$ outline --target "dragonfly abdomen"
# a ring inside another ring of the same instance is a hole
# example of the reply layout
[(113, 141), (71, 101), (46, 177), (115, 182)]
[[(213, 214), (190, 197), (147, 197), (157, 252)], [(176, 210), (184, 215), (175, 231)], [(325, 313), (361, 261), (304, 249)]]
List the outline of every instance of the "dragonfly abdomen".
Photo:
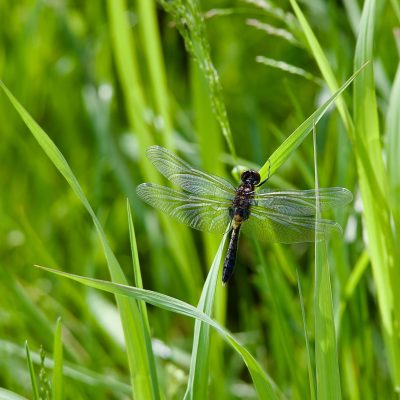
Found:
[(238, 246), (238, 241), (241, 224), (241, 222), (234, 224), (231, 233), (231, 235), (224, 263), (222, 275), (222, 279), (223, 285), (229, 280), (233, 273), (236, 261), (237, 250)]

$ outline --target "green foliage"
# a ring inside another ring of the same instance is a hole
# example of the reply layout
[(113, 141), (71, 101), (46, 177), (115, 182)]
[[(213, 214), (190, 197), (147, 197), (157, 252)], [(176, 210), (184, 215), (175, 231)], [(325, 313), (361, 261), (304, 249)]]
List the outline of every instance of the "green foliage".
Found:
[[(113, 0), (72, 4), (68, 2), (0, 2), (0, 107), (1, 117), (0, 222), (0, 397), (4, 398), (187, 399), (354, 399), (397, 398), (400, 388), (400, 252), (397, 244), (400, 225), (400, 112), (400, 40), (393, 33), (400, 23), (400, 9), (397, 1), (313, 2), (250, 0), (217, 2), (209, 0)], [(264, 177), (271, 173), (271, 188), (348, 187), (357, 199), (352, 205), (329, 215), (344, 227), (344, 236), (318, 245), (263, 245), (241, 237), (236, 271), (227, 288), (220, 285), (220, 269), (226, 238), (198, 233), (145, 206), (135, 195), (135, 187), (142, 182), (166, 183), (144, 156), (147, 145), (164, 145), (203, 170), (235, 180), (241, 167), (259, 168)], [(314, 144), (309, 133), (315, 128)]]

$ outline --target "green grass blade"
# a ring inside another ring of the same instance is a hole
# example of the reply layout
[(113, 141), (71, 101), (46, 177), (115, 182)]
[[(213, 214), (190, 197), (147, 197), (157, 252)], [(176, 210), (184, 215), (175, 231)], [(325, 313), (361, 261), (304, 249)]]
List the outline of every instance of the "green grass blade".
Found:
[(87, 286), (102, 290), (107, 292), (129, 297), (137, 300), (141, 300), (153, 305), (169, 311), (200, 320), (210, 325), (239, 353), (247, 366), (252, 377), (255, 388), (260, 399), (277, 399), (277, 388), (269, 376), (265, 373), (260, 365), (248, 351), (224, 328), (196, 307), (177, 299), (160, 293), (116, 283), (75, 275), (45, 267), (37, 266), (39, 268), (57, 275), (63, 277), (76, 281)]
[(395, 77), (389, 101), (389, 106), (386, 119), (386, 147), (389, 182), (392, 196), (392, 206), (395, 211), (395, 216), (400, 229), (400, 216), (398, 212), (399, 211), (400, 193), (400, 178), (399, 159), (398, 157), (400, 153), (400, 114), (398, 111), (400, 108), (400, 65), (399, 63)]
[(38, 400), (40, 399), (37, 381), (31, 357), (27, 340), (25, 343), (25, 347), (27, 362), (30, 375), (31, 383), (32, 387), (33, 397), (34, 400)]
[[(366, 151), (363, 153), (357, 152), (357, 163), (360, 185), (360, 191), (364, 209), (365, 225), (368, 236), (368, 243), (374, 280), (376, 285), (377, 295), (387, 353), (394, 386), (400, 388), (400, 339), (397, 332), (400, 321), (400, 294), (398, 288), (400, 284), (399, 270), (396, 258), (396, 247), (391, 225), (391, 213), (387, 203), (378, 201), (375, 194), (379, 187), (385, 199), (389, 198), (388, 189), (389, 185), (385, 170), (380, 138), (379, 121), (375, 91), (374, 72), (372, 66), (363, 71), (354, 86), (354, 104), (355, 142), (356, 148), (364, 147)], [(375, 24), (376, 4), (374, 0), (366, 0), (364, 4), (357, 41), (355, 56), (355, 68), (374, 56), (373, 50), (375, 33)], [(369, 164), (373, 166), (379, 186), (375, 186), (371, 181), (368, 168)]]
[(53, 355), (54, 363), (52, 383), (52, 400), (61, 400), (64, 398), (63, 393), (63, 353), (62, 330), (62, 321), (60, 317), (57, 320), (56, 329), (54, 339), (54, 346)]
[[(67, 162), (54, 143), (38, 124), (34, 120), (0, 80), (0, 86), (3, 90), (37, 141), (51, 161), (67, 181), (92, 218), (102, 245), (111, 277), (113, 281), (125, 283), (127, 282), (122, 270), (109, 245), (101, 225), (84, 194), (82, 189)], [(127, 354), (130, 370), (131, 383), (134, 397), (151, 399), (154, 395), (153, 390), (153, 385), (150, 379), (151, 375), (149, 371), (149, 361), (146, 356), (145, 343), (141, 326), (136, 322), (140, 320), (140, 314), (136, 302), (117, 297), (116, 299), (121, 316), (127, 349)]]
[(163, 139), (165, 146), (172, 149), (172, 136), (173, 130), (170, 112), (169, 96), (166, 79), (166, 75), (161, 47), (161, 40), (157, 24), (156, 8), (153, 0), (140, 0), (137, 2), (138, 14), (140, 22), (138, 26), (141, 32), (142, 40), (145, 45), (142, 46), (145, 56), (149, 74), (153, 100), (154, 98), (155, 109), (157, 116), (162, 118), (160, 129), (163, 135)]
[[(305, 35), (308, 46), (314, 58), (317, 63), (322, 75), (331, 91), (334, 92), (338, 90), (338, 84), (330, 63), (317, 39), (300, 8), (295, 0), (290, 0), (293, 8)], [(369, 180), (371, 181), (371, 186), (375, 186), (375, 194), (379, 202), (384, 204), (387, 198), (381, 189), (382, 179), (375, 170), (375, 165), (371, 159), (367, 156), (368, 150), (368, 144), (358, 141), (354, 148), (359, 157), (364, 159), (364, 167)], [(341, 97), (337, 101), (337, 107), (342, 120), (348, 134), (351, 140), (355, 140), (355, 131), (354, 123), (351, 117), (345, 102)], [(362, 57), (363, 62), (356, 63), (355, 69), (359, 72), (373, 59), (373, 54), (369, 53), (370, 58)], [(373, 29), (368, 30), (372, 32)]]
[[(139, 300), (138, 304), (140, 313), (141, 323), (143, 329), (143, 333), (146, 346), (147, 357), (149, 361), (149, 369), (151, 376), (151, 380), (153, 384), (154, 396), (155, 400), (160, 398), (160, 396), (157, 373), (151, 338), (147, 310), (145, 302)], [(140, 267), (136, 237), (131, 210), (129, 203), (127, 199), (127, 208), (129, 233), (135, 281), (135, 285), (140, 288), (143, 288), (143, 285)]]
[(146, 101), (142, 83), (140, 78), (139, 67), (136, 60), (136, 44), (133, 37), (127, 16), (127, 9), (125, 0), (107, 0), (110, 29), (110, 33), (112, 40), (112, 47), (119, 77), (125, 98), (127, 117), (132, 128), (137, 136), (142, 148), (146, 148), (152, 144), (151, 131), (149, 125), (144, 122), (144, 118), (146, 110)]
[(340, 87), (340, 89), (336, 92), (309, 117), (278, 147), (260, 170), (260, 173), (263, 179), (267, 177), (269, 168), (272, 176), (277, 170), (297, 148), (305, 139), (312, 130), (314, 125), (318, 122), (333, 103), (353, 81), (359, 74), (364, 67), (363, 65)]
[[(188, 385), (185, 398), (196, 399), (208, 398), (207, 391), (208, 386), (209, 368), (210, 336), (210, 326), (196, 319), (193, 344), (190, 370), (189, 375)], [(223, 250), (226, 242), (227, 234), (225, 234), (218, 249), (203, 288), (199, 303), (197, 307), (202, 312), (211, 317), (213, 309), (216, 288)]]

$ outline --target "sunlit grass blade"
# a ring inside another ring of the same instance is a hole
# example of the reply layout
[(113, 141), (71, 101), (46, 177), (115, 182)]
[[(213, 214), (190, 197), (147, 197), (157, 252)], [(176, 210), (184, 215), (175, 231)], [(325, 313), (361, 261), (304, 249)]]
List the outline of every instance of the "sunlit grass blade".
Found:
[[(328, 86), (332, 92), (338, 91), (338, 84), (333, 70), (329, 61), (303, 13), (295, 0), (290, 0), (293, 8), (305, 35), (309, 49), (315, 60)], [(381, 189), (381, 178), (375, 170), (373, 162), (367, 157), (368, 149), (368, 144), (363, 142), (357, 141), (354, 146), (354, 150), (358, 157), (364, 159), (364, 168), (372, 186), (375, 187), (375, 191), (377, 199), (381, 204), (385, 203), (387, 198)], [(337, 101), (338, 110), (347, 133), (353, 143), (355, 140), (355, 130), (354, 123), (344, 99), (340, 98)], [(373, 60), (373, 54), (369, 54), (371, 58), (364, 57), (362, 62), (354, 64), (357, 74)]]
[(156, 292), (107, 281), (75, 275), (45, 267), (37, 266), (38, 268), (52, 273), (78, 282), (87, 286), (102, 290), (107, 292), (129, 297), (136, 300), (141, 300), (153, 305), (169, 311), (200, 320), (212, 326), (241, 356), (248, 368), (260, 399), (277, 399), (276, 393), (278, 389), (269, 376), (265, 373), (260, 365), (248, 351), (224, 328), (196, 307), (175, 298)]
[(63, 395), (63, 353), (62, 330), (62, 321), (60, 317), (57, 320), (56, 329), (54, 339), (54, 348), (53, 353), (54, 365), (52, 381), (52, 400), (61, 400), (64, 398)]
[[(189, 375), (188, 385), (185, 397), (186, 399), (208, 398), (207, 394), (209, 371), (210, 333), (210, 326), (196, 319), (195, 326), (190, 370)], [(204, 285), (200, 299), (197, 308), (207, 315), (211, 317), (213, 309), (216, 288), (223, 251), (227, 236), (227, 232), (223, 238), (218, 249)]]
[[(374, 280), (376, 285), (377, 295), (387, 353), (394, 386), (400, 388), (400, 338), (398, 332), (398, 327), (400, 323), (400, 302), (399, 295), (400, 280), (398, 264), (395, 251), (396, 247), (391, 225), (391, 214), (387, 203), (380, 202), (375, 195), (377, 188), (381, 190), (385, 199), (389, 198), (388, 188), (389, 186), (382, 154), (377, 104), (375, 92), (374, 72), (372, 66), (363, 71), (354, 86), (354, 104), (355, 142), (356, 148), (364, 146), (366, 150), (364, 154), (356, 153), (361, 195), (364, 211), (365, 223), (368, 239), (368, 244)], [(357, 41), (355, 56), (355, 68), (359, 67), (368, 59), (372, 59), (374, 55), (373, 51), (375, 31), (376, 4), (374, 0), (366, 0), (364, 4)], [(369, 164), (374, 166), (374, 172), (377, 177), (379, 187), (372, 184), (367, 166)]]
[[(0, 86), (27, 126), (43, 150), (68, 183), (90, 215), (96, 228), (100, 240), (102, 244), (104, 253), (112, 280), (118, 282), (126, 283), (127, 282), (122, 270), (110, 247), (102, 227), (98, 219), (90, 205), (69, 165), (59, 150), (54, 143), (11, 93), (0, 80)], [(140, 398), (152, 398), (154, 394), (149, 369), (149, 361), (147, 357), (144, 342), (143, 331), (141, 325), (136, 322), (140, 320), (140, 314), (136, 302), (123, 298), (116, 298), (121, 317), (127, 349), (127, 355), (129, 364), (133, 395)]]
[(31, 358), (28, 342), (26, 340), (25, 345), (26, 355), (28, 367), (30, 375), (33, 397), (34, 400), (38, 400), (40, 399), (37, 381), (35, 373), (33, 364)]
[(168, 93), (166, 78), (166, 74), (161, 46), (160, 34), (158, 30), (156, 8), (154, 0), (138, 0), (137, 5), (140, 22), (138, 26), (141, 31), (142, 39), (144, 44), (142, 48), (144, 52), (150, 80), (152, 92), (152, 97), (154, 101), (157, 120), (160, 120), (158, 128), (162, 134), (165, 147), (172, 148), (172, 136), (173, 130), (170, 112), (170, 93)]
[(400, 109), (400, 65), (399, 63), (395, 77), (389, 101), (389, 106), (386, 118), (386, 147), (387, 159), (388, 173), (391, 195), (391, 205), (394, 212), (395, 220), (398, 229), (400, 230), (400, 170), (399, 165), (400, 143), (400, 114), (398, 110)]
[(263, 179), (267, 178), (269, 169), (272, 176), (277, 170), (297, 148), (305, 139), (312, 130), (314, 125), (318, 122), (333, 103), (353, 81), (364, 67), (363, 65), (340, 87), (340, 89), (336, 92), (309, 117), (276, 149), (260, 170), (260, 173)]
[(136, 43), (133, 36), (128, 22), (126, 2), (123, 0), (107, 0), (110, 28), (110, 34), (113, 41), (112, 46), (117, 69), (123, 92), (127, 109), (127, 116), (130, 124), (137, 136), (142, 148), (146, 148), (152, 144), (151, 134), (151, 130), (149, 125), (145, 123), (144, 118), (146, 110), (146, 101), (136, 56)]

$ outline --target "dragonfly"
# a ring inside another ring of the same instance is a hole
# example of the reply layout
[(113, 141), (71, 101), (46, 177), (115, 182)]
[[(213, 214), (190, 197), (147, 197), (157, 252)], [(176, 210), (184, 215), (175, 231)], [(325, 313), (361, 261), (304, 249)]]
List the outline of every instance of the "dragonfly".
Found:
[(168, 150), (160, 146), (150, 146), (147, 150), (147, 157), (159, 172), (182, 190), (177, 190), (154, 183), (142, 183), (137, 188), (137, 194), (143, 201), (192, 228), (202, 231), (220, 234), (229, 233), (230, 237), (222, 272), (222, 281), (225, 285), (233, 274), (236, 262), (239, 234), (243, 233), (256, 238), (263, 242), (296, 243), (326, 240), (335, 234), (340, 234), (342, 230), (340, 225), (332, 220), (316, 218), (317, 210), (316, 202), (318, 199), (320, 211), (344, 206), (352, 201), (352, 193), (345, 188), (337, 187), (303, 190), (279, 190), (259, 189), (269, 178), (262, 181), (259, 172), (255, 170), (246, 170), (241, 175), (241, 184), (236, 187), (224, 178), (198, 170)]

